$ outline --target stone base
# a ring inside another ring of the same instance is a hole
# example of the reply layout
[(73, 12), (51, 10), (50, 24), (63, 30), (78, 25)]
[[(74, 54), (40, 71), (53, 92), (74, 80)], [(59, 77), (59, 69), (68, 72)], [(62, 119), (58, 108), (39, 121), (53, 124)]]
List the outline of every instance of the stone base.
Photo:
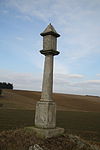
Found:
[(26, 127), (25, 130), (28, 131), (36, 133), (37, 136), (43, 138), (48, 138), (58, 136), (64, 133), (64, 129), (62, 128), (58, 128), (58, 127), (54, 129), (42, 129), (34, 127)]
[(38, 128), (48, 129), (48, 128), (52, 129), (56, 127), (56, 105), (54, 101), (38, 101), (36, 105), (35, 118), (35, 126)]

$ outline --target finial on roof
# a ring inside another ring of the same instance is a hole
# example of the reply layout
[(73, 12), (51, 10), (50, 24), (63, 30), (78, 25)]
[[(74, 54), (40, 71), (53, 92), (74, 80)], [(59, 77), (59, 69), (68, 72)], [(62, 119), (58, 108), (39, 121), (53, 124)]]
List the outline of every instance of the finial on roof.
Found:
[(43, 36), (50, 35), (54, 35), (55, 37), (59, 37), (61, 35), (57, 33), (55, 29), (51, 24), (51, 22), (47, 27), (40, 35)]

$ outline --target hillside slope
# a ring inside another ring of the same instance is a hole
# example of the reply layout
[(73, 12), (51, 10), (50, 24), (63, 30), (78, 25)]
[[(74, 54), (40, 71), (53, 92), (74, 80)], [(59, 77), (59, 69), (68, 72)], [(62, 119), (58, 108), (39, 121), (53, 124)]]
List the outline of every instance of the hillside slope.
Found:
[[(53, 98), (56, 102), (57, 106), (57, 110), (72, 111), (91, 111), (100, 112), (100, 97), (92, 96), (84, 96), (76, 95), (62, 94), (54, 93), (53, 96)], [(24, 109), (31, 110), (35, 109), (35, 105), (38, 100), (40, 99), (41, 93), (42, 92), (31, 91), (15, 90), (3, 90), (3, 96), (0, 97), (0, 108), (7, 109)]]

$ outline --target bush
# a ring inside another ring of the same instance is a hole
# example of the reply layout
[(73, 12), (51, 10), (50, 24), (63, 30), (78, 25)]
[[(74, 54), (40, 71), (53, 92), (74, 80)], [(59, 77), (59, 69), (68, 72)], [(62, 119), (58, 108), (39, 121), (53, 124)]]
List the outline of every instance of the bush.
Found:
[(13, 84), (4, 82), (0, 82), (0, 89), (13, 89)]

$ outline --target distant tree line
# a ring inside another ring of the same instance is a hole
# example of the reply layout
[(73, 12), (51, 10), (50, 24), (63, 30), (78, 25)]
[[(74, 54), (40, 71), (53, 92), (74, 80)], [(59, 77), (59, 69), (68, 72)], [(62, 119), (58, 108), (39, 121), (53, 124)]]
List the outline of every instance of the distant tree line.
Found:
[(13, 89), (13, 84), (4, 82), (0, 82), (0, 89)]
[(2, 89), (0, 89), (0, 96), (2, 93)]

